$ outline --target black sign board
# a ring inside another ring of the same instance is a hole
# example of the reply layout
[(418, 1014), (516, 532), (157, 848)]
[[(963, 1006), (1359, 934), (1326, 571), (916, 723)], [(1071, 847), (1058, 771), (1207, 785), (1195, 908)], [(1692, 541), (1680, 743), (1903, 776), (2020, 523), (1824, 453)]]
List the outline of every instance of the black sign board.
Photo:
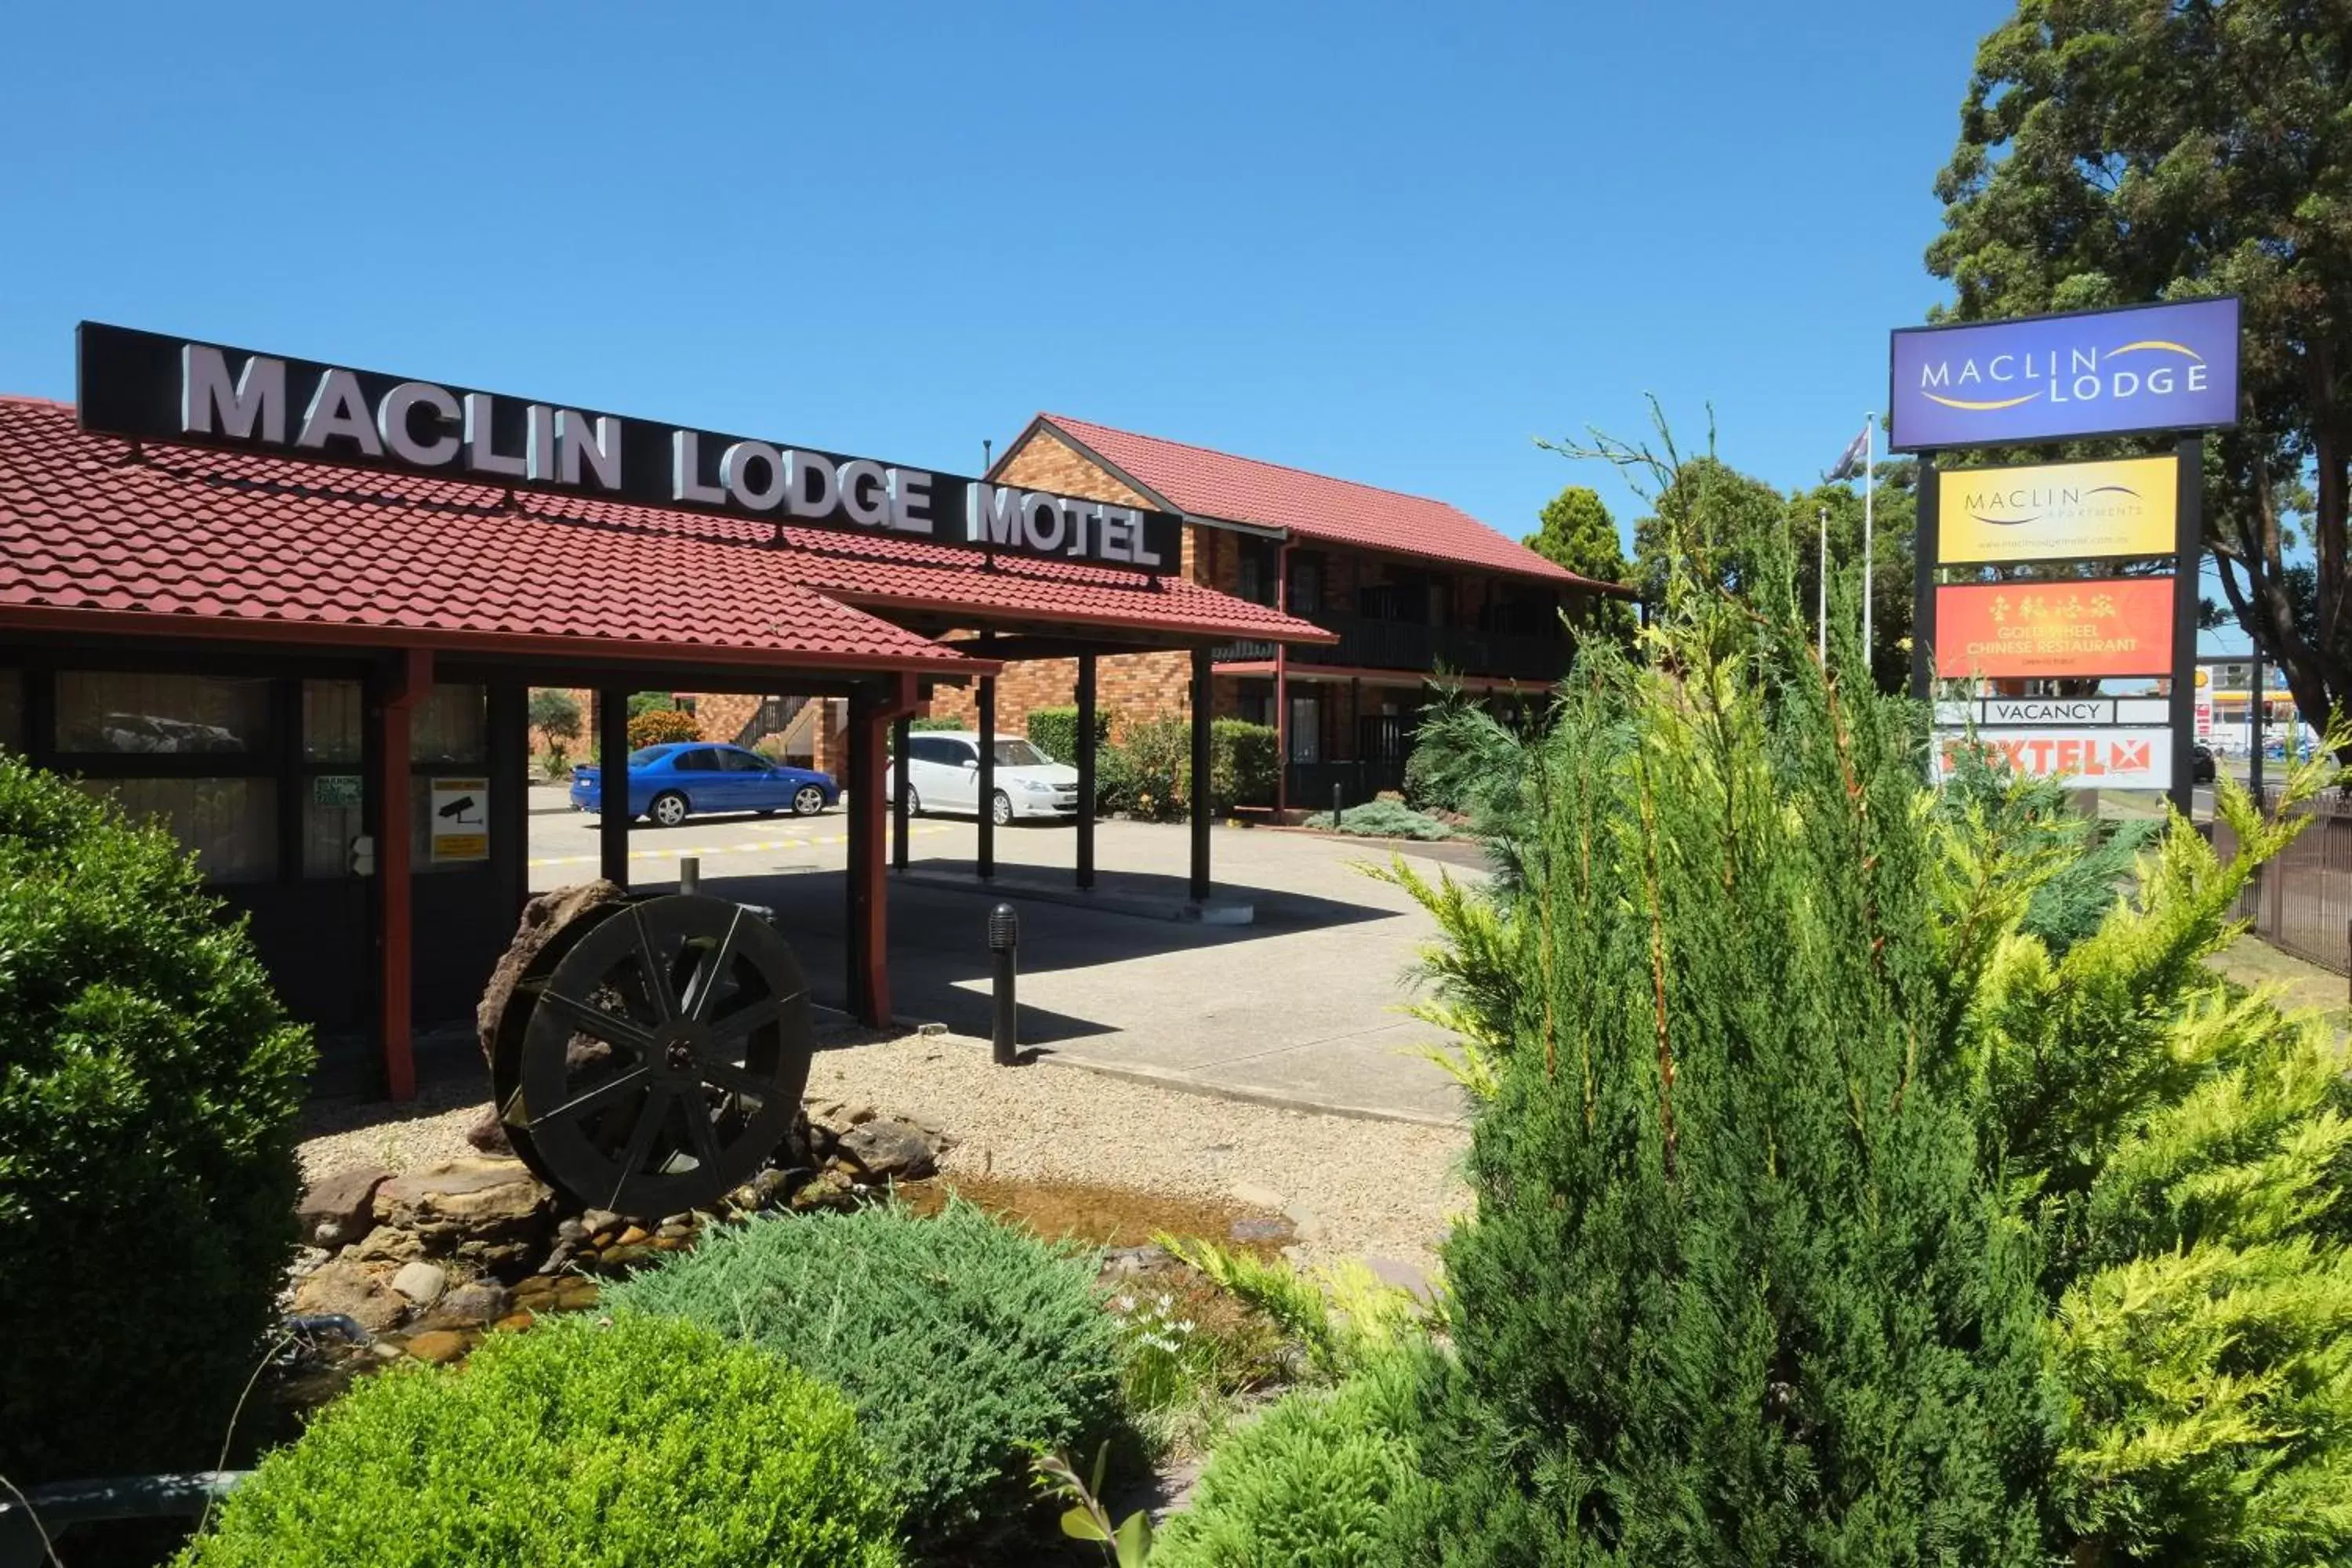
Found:
[(1061, 560), (1160, 574), (1179, 566), (1182, 522), (1173, 515), (827, 452), (84, 321), (78, 330), (79, 417), (83, 429), (165, 443), (272, 453), (289, 458), (761, 520), (789, 526), (887, 536), (1007, 555)]

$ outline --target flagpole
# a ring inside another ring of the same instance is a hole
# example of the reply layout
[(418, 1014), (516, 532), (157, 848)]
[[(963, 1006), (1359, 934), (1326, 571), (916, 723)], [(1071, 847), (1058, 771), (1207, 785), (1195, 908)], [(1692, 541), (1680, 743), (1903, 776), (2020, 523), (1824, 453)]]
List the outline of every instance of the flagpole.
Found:
[(1827, 559), (1827, 510), (1825, 505), (1819, 510), (1820, 531), (1817, 627), (1819, 655), (1826, 666), (1826, 601), (1828, 569)]
[(1874, 445), (1875, 414), (1874, 409), (1866, 416), (1864, 475), (1865, 493), (1863, 626), (1863, 659), (1864, 671), (1874, 670), (1874, 647), (1872, 639), (1874, 586), (1873, 569), (1873, 508), (1874, 486)]

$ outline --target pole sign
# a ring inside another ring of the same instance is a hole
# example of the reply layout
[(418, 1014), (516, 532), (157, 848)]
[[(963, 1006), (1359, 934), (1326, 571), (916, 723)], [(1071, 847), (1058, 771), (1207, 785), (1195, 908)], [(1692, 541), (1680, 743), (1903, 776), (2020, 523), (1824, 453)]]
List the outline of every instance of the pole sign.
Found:
[(1955, 729), (2064, 725), (2162, 725), (2168, 721), (2168, 700), (2164, 698), (2000, 698), (1937, 701), (1934, 711), (1937, 726)]
[(2072, 437), (2234, 427), (2238, 419), (2239, 301), (2227, 297), (2000, 321), (1901, 329), (1893, 333), (1888, 447), (1898, 452), (2032, 444)]
[(1940, 565), (2170, 555), (2176, 548), (2179, 458), (2165, 456), (2104, 461), (1937, 471)]
[(2170, 668), (2173, 647), (2173, 583), (2169, 576), (2084, 581), (2025, 582), (1942, 585), (1936, 589), (1937, 673), (1945, 678), (2091, 678), (2163, 675)]
[(2167, 727), (2128, 728), (2082, 726), (1983, 732), (1973, 735), (1938, 731), (1936, 750), (1938, 778), (1948, 776), (1960, 753), (1969, 748), (2005, 762), (2012, 772), (2032, 778), (2062, 777), (2069, 789), (2168, 789), (2172, 784), (2173, 731)]
[(1161, 574), (1180, 566), (1182, 522), (1174, 515), (854, 457), (85, 321), (78, 328), (79, 416), (82, 429), (169, 444), (263, 452), (297, 459), (758, 520), (785, 526), (863, 533), (966, 549)]

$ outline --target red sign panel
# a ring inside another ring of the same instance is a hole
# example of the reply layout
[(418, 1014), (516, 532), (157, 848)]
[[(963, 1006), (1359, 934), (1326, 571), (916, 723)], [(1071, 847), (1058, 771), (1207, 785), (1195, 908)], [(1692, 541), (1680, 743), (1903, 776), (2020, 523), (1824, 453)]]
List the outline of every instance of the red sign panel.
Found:
[(2173, 584), (2169, 577), (1944, 585), (1937, 588), (1935, 648), (1937, 676), (1948, 678), (2095, 677), (2164, 674), (2171, 668)]

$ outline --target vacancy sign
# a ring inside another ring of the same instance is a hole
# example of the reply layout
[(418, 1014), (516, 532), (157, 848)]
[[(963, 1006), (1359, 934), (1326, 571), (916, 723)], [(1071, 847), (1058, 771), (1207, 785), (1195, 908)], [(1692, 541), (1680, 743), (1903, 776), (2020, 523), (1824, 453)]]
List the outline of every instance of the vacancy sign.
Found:
[(1937, 587), (1935, 611), (1937, 675), (1947, 678), (2088, 678), (2165, 674), (2172, 658), (2173, 581), (2168, 577), (1958, 584)]
[(485, 778), (435, 777), (431, 782), (429, 810), (431, 859), (436, 863), (486, 860), (488, 854), (488, 781)]
[(2173, 733), (2168, 727), (2127, 728), (2070, 726), (1975, 732), (1938, 731), (1936, 740), (1938, 778), (1948, 775), (1963, 752), (1970, 748), (2006, 763), (2012, 772), (2024, 777), (2062, 779), (2067, 788), (2168, 789), (2171, 784)]
[(1937, 472), (1940, 563), (1987, 563), (2169, 555), (2177, 547), (2179, 458), (2168, 456), (2117, 460), (1990, 468), (1943, 469)]

